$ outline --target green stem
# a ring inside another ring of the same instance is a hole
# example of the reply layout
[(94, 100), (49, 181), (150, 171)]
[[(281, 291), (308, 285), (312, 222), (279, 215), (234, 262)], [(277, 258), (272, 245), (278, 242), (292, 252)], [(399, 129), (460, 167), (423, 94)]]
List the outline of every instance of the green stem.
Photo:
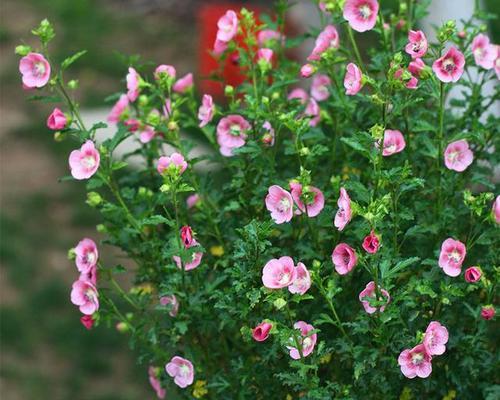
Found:
[(362, 71), (366, 73), (366, 69), (365, 68), (357, 45), (354, 36), (352, 29), (349, 25), (348, 27), (348, 33), (351, 44), (358, 64)]
[(442, 209), (442, 162), (443, 146), (444, 124), (444, 105), (445, 101), (444, 84), (443, 82), (440, 82), (440, 93), (439, 116), (439, 128), (437, 140), (438, 142), (438, 148), (437, 163), (436, 165), (438, 173), (437, 200), (437, 216), (441, 215)]

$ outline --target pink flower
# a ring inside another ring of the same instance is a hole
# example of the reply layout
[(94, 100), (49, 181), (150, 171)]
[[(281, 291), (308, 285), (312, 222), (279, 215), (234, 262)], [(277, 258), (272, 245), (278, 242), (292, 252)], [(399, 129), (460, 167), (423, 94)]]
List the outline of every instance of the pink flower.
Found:
[(233, 155), (232, 150), (236, 148), (239, 148), (245, 145), (247, 136), (247, 131), (251, 129), (251, 125), (246, 119), (239, 115), (229, 115), (229, 116), (222, 118), (217, 125), (217, 139), (220, 149), (221, 154), (228, 157)]
[(155, 135), (155, 131), (153, 127), (149, 125), (145, 125), (142, 130), (139, 131), (139, 139), (141, 143), (148, 143), (153, 139)]
[(429, 355), (441, 355), (445, 352), (446, 348), (446, 344), (448, 341), (448, 337), (449, 337), (447, 329), (437, 321), (432, 321), (428, 326), (425, 333), (424, 337), (423, 344)]
[(343, 17), (348, 21), (350, 26), (355, 30), (359, 32), (364, 32), (372, 29), (375, 25), (379, 8), (379, 3), (375, 0), (346, 0), (343, 11)]
[(185, 248), (188, 248), (194, 245), (196, 242), (194, 238), (193, 232), (191, 227), (189, 226), (183, 226), (182, 228), (181, 226), (180, 234), (183, 245), (184, 243)]
[(264, 29), (259, 32), (257, 36), (258, 44), (259, 47), (269, 47), (270, 43), (271, 45), (273, 41), (278, 41), (282, 40), (283, 42), (284, 37), (282, 37), (281, 33), (277, 31), (269, 29)]
[(238, 18), (236, 14), (233, 10), (229, 10), (218, 20), (217, 27), (218, 25), (217, 40), (224, 42), (228, 42), (232, 40), (237, 33), (238, 29)]
[(417, 31), (410, 30), (408, 34), (408, 38), (409, 42), (405, 48), (406, 53), (410, 55), (414, 59), (422, 57), (427, 53), (428, 45), (427, 39), (425, 35), (421, 30)]
[(272, 49), (266, 48), (262, 48), (258, 50), (257, 55), (257, 62), (262, 63), (266, 63), (271, 64), (272, 62), (272, 58), (274, 53)]
[(161, 174), (168, 169), (172, 169), (172, 170), (176, 169), (178, 171), (179, 175), (183, 173), (187, 168), (188, 164), (182, 155), (174, 151), (170, 156), (164, 156), (160, 157), (157, 163), (157, 171)]
[(80, 321), (84, 327), (88, 330), (91, 330), (93, 326), (95, 321), (91, 315), (85, 315), (80, 318)]
[(87, 140), (79, 150), (74, 150), (70, 153), (69, 160), (69, 164), (72, 176), (76, 179), (79, 180), (87, 179), (94, 175), (99, 166), (100, 160), (100, 155), (94, 144), (91, 140)]
[(401, 69), (398, 69), (394, 74), (394, 78), (395, 78), (403, 82), (404, 83), (406, 88), (411, 89), (416, 89), (418, 84), (418, 79), (412, 75), (410, 79), (406, 81), (406, 84), (404, 81), (402, 77), (404, 71), (401, 67)]
[(79, 272), (87, 272), (93, 267), (97, 264), (98, 258), (98, 250), (96, 245), (94, 241), (88, 238), (83, 238), (74, 249), (76, 256), (75, 261), (77, 268)]
[(397, 153), (403, 151), (406, 145), (404, 138), (402, 134), (399, 130), (385, 130), (384, 134), (383, 145), (383, 149), (382, 156), (390, 156)]
[(498, 196), (497, 196), (493, 204), (492, 209), (493, 214), (495, 219), (496, 224), (500, 224), (500, 195)]
[(139, 87), (140, 77), (136, 70), (134, 69), (135, 68), (129, 67), (127, 76), (126, 77), (127, 87), (128, 91), (127, 92), (127, 96), (131, 102), (135, 101), (139, 95)]
[(357, 262), (357, 257), (354, 249), (345, 243), (339, 243), (334, 249), (332, 253), (332, 261), (335, 267), (335, 269), (340, 275), (344, 275), (350, 272), (355, 266)]
[(346, 73), (344, 79), (344, 87), (346, 90), (346, 95), (355, 95), (361, 90), (362, 86), (362, 75), (361, 71), (357, 66), (357, 65), (353, 63), (349, 63), (346, 68)]
[(79, 280), (87, 282), (89, 282), (93, 285), (96, 286), (97, 282), (97, 266), (95, 265), (93, 266), (92, 266), (87, 270), (80, 273)]
[(193, 87), (193, 73), (189, 73), (184, 76), (175, 82), (175, 83), (172, 88), (173, 91), (180, 94), (184, 93)]
[(466, 249), (465, 245), (461, 242), (448, 237), (442, 244), (439, 259), (439, 267), (443, 269), (448, 276), (455, 277), (459, 275), (461, 271), (461, 267), (466, 255)]
[(160, 299), (160, 304), (163, 306), (169, 306), (170, 312), (169, 310), (169, 315), (175, 318), (178, 313), (179, 305), (179, 303), (175, 295), (168, 295), (166, 296), (162, 296)]
[(306, 186), (306, 191), (308, 194), (313, 196), (307, 204), (307, 207), (304, 203), (301, 198), (303, 195), (303, 189), (301, 184), (297, 182), (290, 182), (291, 194), (294, 201), (298, 208), (298, 215), (302, 212), (307, 212), (308, 217), (315, 217), (321, 212), (324, 207), (324, 196), (322, 192), (318, 188), (311, 186)]
[(379, 238), (375, 233), (373, 229), (372, 229), (369, 235), (365, 237), (363, 241), (362, 246), (365, 251), (370, 254), (376, 254), (378, 250), (380, 245)]
[(169, 65), (166, 65), (162, 64), (157, 67), (154, 72), (154, 77), (156, 80), (160, 79), (162, 73), (174, 79), (176, 78), (176, 70), (173, 66)]
[(174, 381), (179, 387), (184, 388), (192, 384), (194, 379), (194, 368), (191, 362), (188, 360), (178, 356), (174, 356), (165, 368), (168, 375), (174, 378)]
[(494, 317), (496, 312), (494, 307), (491, 305), (487, 305), (489, 306), (483, 306), (481, 312), (481, 317), (485, 320), (490, 320)]
[(315, 71), (315, 69), (313, 65), (309, 64), (306, 64), (302, 66), (300, 71), (301, 75), (303, 78), (307, 78), (313, 75)]
[(226, 51), (228, 47), (228, 43), (227, 42), (216, 39), (214, 43), (213, 50), (214, 55), (219, 56)]
[(159, 379), (159, 373), (158, 368), (156, 368), (152, 366), (150, 366), (148, 370), (149, 380), (150, 383), (152, 387), (155, 391), (158, 398), (160, 399), (164, 399), (166, 395), (166, 391), (165, 389), (161, 387), (161, 383)]
[(489, 69), (493, 68), (495, 61), (497, 57), (497, 50), (493, 44), (490, 44), (490, 40), (486, 35), (482, 34), (478, 34), (473, 40), (471, 49), (473, 54), (476, 65), (483, 67), (485, 69)]
[(475, 266), (473, 266), (466, 269), (464, 275), (466, 281), (470, 283), (473, 283), (478, 282), (482, 275), (482, 272), (480, 268)]
[(412, 379), (417, 376), (421, 378), (426, 378), (431, 374), (432, 370), (432, 363), (431, 365), (432, 356), (428, 354), (424, 345), (420, 344), (411, 349), (406, 349), (399, 355), (398, 362), (401, 368), (401, 372), (408, 378)]
[[(312, 353), (314, 349), (317, 339), (317, 333), (310, 334), (310, 332), (314, 330), (313, 326), (303, 321), (299, 321), (294, 324), (294, 328), (300, 330), (300, 334), (301, 336), (298, 340), (298, 346), (300, 347), (300, 351), (296, 347), (290, 346), (286, 346), (290, 350), (289, 354), (291, 358), (296, 360), (301, 358), (301, 356), (306, 357)], [(292, 337), (289, 341), (295, 346), (297, 346), (296, 340)]]
[(165, 104), (163, 106), (163, 112), (164, 116), (169, 120), (172, 114), (172, 106), (170, 98), (168, 98), (165, 100)]
[(377, 311), (384, 312), (386, 306), (390, 301), (390, 296), (388, 292), (384, 289), (379, 286), (379, 290), (382, 295), (385, 299), (385, 305), (375, 307), (370, 304), (370, 299), (382, 301), (382, 297), (377, 299), (375, 286), (375, 282), (371, 281), (366, 285), (364, 290), (359, 293), (359, 300), (362, 304), (365, 310), (368, 314), (372, 314)]
[(128, 131), (132, 132), (136, 132), (140, 127), (141, 124), (139, 120), (132, 118), (130, 118), (123, 122), (126, 127), (127, 125)]
[(328, 99), (330, 94), (328, 87), (332, 84), (330, 78), (326, 75), (320, 74), (316, 74), (312, 81), (311, 90), (311, 95), (314, 99), (318, 101), (322, 101)]
[(19, 65), (19, 70), (22, 75), (22, 81), (24, 86), (29, 89), (36, 88), (40, 88), (46, 85), (50, 78), (51, 68), (49, 63), (42, 54), (36, 53), (29, 53), (20, 60)]
[(86, 315), (91, 315), (96, 312), (99, 308), (98, 294), (96, 289), (94, 285), (87, 281), (78, 280), (73, 283), (72, 287), (71, 296), (71, 301), (74, 305), (78, 306), (81, 312)]
[[(191, 261), (188, 262), (184, 264), (184, 270), (187, 271), (192, 270), (196, 268), (200, 265), (203, 255), (203, 253), (201, 252), (194, 252), (191, 257)], [(178, 256), (172, 256), (173, 259), (179, 269), (182, 269), (183, 265), (181, 258)]]
[(293, 216), (293, 199), (291, 194), (276, 184), (268, 188), (268, 194), (265, 199), (266, 208), (271, 212), (271, 217), (277, 224), (281, 224), (285, 222), (289, 222)]
[(330, 11), (329, 13), (327, 9), (327, 4), (325, 2), (321, 1), (320, 0), (319, 5), (320, 10), (326, 14), (330, 15)]
[(299, 262), (295, 268), (296, 272), (294, 281), (292, 283), (288, 288), (290, 293), (303, 295), (308, 291), (311, 285), (311, 281), (310, 274), (308, 270), (303, 263)]
[(309, 123), (310, 126), (315, 127), (319, 122), (321, 117), (320, 112), (320, 108), (315, 99), (311, 98), (310, 98), (308, 103), (304, 112), (304, 115), (308, 117), (312, 117)]
[(458, 172), (462, 172), (466, 169), (472, 164), (474, 157), (473, 153), (470, 149), (467, 140), (460, 140), (450, 143), (446, 148), (444, 154), (444, 161), (445, 165), (448, 169), (453, 170)]
[(207, 94), (203, 94), (202, 104), (199, 108), (198, 113), (198, 118), (200, 121), (199, 127), (201, 128), (205, 126), (212, 120), (214, 113), (214, 108), (212, 96)]
[(262, 141), (265, 145), (269, 146), (273, 146), (275, 141), (275, 132), (272, 126), (269, 121), (265, 121), (263, 125), (263, 127), (265, 130), (265, 132), (262, 137)]
[(262, 281), (265, 287), (271, 289), (278, 289), (290, 286), (294, 282), (297, 273), (292, 258), (285, 256), (278, 259), (272, 259), (266, 263), (262, 271)]
[(107, 118), (108, 122), (113, 123), (118, 123), (126, 110), (128, 108), (129, 102), (128, 96), (124, 94), (122, 94), (111, 110), (110, 113)]
[(425, 67), (425, 63), (419, 58), (415, 59), (409, 63), (408, 70), (410, 73), (416, 77), (420, 77), (420, 75), (422, 71)]
[(264, 341), (269, 337), (269, 333), (272, 328), (273, 324), (263, 321), (252, 330), (252, 335), (253, 339), (259, 342), (263, 342)]
[(321, 55), (329, 49), (332, 48), (339, 48), (339, 37), (338, 33), (336, 29), (333, 25), (327, 25), (323, 31), (319, 34), (315, 42), (315, 46), (311, 53), (306, 60), (313, 61), (317, 61), (321, 59)]
[(494, 65), (495, 72), (497, 76), (497, 79), (500, 79), (500, 45), (495, 45), (496, 51), (496, 56), (495, 60)]
[(292, 90), (289, 94), (287, 98), (289, 100), (297, 99), (299, 100), (301, 104), (305, 104), (308, 100), (309, 96), (306, 91), (300, 88), (297, 88)]
[(340, 195), (338, 201), (337, 200), (338, 209), (334, 219), (334, 226), (338, 228), (341, 232), (350, 221), (352, 217), (351, 202), (350, 198), (347, 192), (344, 188), (340, 188)]
[(186, 200), (186, 205), (188, 209), (189, 209), (195, 206), (200, 200), (200, 198), (198, 194), (194, 194), (189, 196), (188, 197)]
[(54, 130), (60, 130), (65, 128), (67, 124), (67, 119), (65, 115), (59, 108), (55, 108), (51, 114), (49, 116), (47, 120), (47, 125), (49, 129)]
[(446, 83), (451, 82), (457, 82), (460, 78), (464, 72), (465, 60), (464, 55), (452, 45), (445, 55), (435, 61), (434, 62), (432, 68), (439, 80)]

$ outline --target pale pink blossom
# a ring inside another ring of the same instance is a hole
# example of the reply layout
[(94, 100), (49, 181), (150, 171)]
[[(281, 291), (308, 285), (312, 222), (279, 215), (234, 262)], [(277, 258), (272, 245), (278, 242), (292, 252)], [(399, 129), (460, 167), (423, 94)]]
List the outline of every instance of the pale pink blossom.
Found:
[(334, 220), (334, 226), (341, 232), (350, 221), (352, 217), (351, 202), (350, 198), (346, 190), (342, 187), (340, 190), (340, 194), (339, 198), (337, 202), (338, 208)]
[(496, 57), (494, 63), (494, 67), (497, 78), (498, 79), (500, 80), (500, 45), (495, 45), (496, 53)]
[[(388, 292), (384, 289), (379, 287), (379, 291), (382, 296), (377, 299), (376, 289), (375, 282), (371, 280), (359, 294), (359, 301), (362, 303), (363, 307), (368, 314), (372, 314), (377, 311), (384, 312), (385, 308), (389, 303), (391, 298)], [(375, 307), (370, 304), (370, 299), (380, 301), (385, 300), (385, 304)]]
[(272, 126), (269, 121), (265, 121), (263, 125), (263, 128), (265, 131), (262, 137), (262, 141), (265, 145), (269, 146), (273, 146), (275, 142), (275, 132)]
[(283, 256), (278, 259), (272, 259), (266, 263), (262, 271), (262, 281), (265, 287), (271, 289), (278, 289), (290, 286), (294, 282), (297, 273), (292, 258), (287, 256)]
[(452, 82), (457, 82), (460, 78), (464, 71), (465, 61), (465, 57), (459, 50), (452, 46), (442, 57), (434, 61), (432, 68), (434, 72), (440, 81), (447, 83)]
[(291, 91), (288, 95), (287, 99), (290, 100), (297, 99), (299, 100), (301, 104), (305, 104), (308, 100), (309, 96), (305, 90), (301, 88), (296, 88)]
[(485, 35), (480, 33), (473, 39), (471, 48), (474, 58), (476, 65), (480, 66), (485, 69), (490, 69), (494, 67), (494, 64), (497, 57), (497, 50), (494, 44), (490, 44), (490, 39)]
[(424, 33), (420, 30), (416, 31), (410, 30), (408, 34), (408, 38), (409, 42), (405, 48), (406, 53), (410, 55), (414, 59), (423, 57), (427, 53), (428, 47), (428, 42), (426, 37)]
[(233, 155), (232, 150), (236, 148), (239, 148), (245, 145), (247, 136), (247, 132), (251, 129), (251, 125), (246, 119), (239, 115), (229, 115), (229, 116), (222, 118), (217, 125), (217, 139), (220, 149), (221, 154), (228, 157)]
[(311, 127), (315, 127), (320, 121), (321, 116), (320, 112), (320, 108), (318, 104), (315, 99), (311, 98), (310, 98), (307, 104), (306, 108), (304, 112), (304, 115), (311, 118), (309, 124)]
[(280, 32), (274, 30), (268, 29), (264, 29), (259, 32), (257, 36), (258, 46), (261, 47), (270, 47), (273, 41), (279, 41), (284, 42), (284, 36), (282, 36)]
[[(301, 358), (301, 356), (305, 358), (313, 352), (315, 345), (317, 341), (317, 333), (310, 334), (310, 332), (314, 330), (313, 326), (303, 321), (298, 321), (294, 324), (294, 328), (300, 330), (300, 336), (298, 339), (298, 344), (294, 338), (290, 338), (290, 342), (294, 346), (287, 346), (291, 358), (297, 360)], [(297, 345), (300, 347), (300, 350), (296, 347)]]
[(95, 286), (96, 286), (97, 282), (97, 265), (92, 265), (94, 266), (89, 267), (89, 269), (80, 273), (79, 280), (89, 282)]
[(308, 291), (311, 286), (311, 279), (309, 271), (303, 263), (299, 262), (295, 268), (296, 272), (295, 274), (295, 278), (292, 283), (288, 288), (289, 292), (295, 294), (299, 294), (303, 295)]
[(329, 89), (331, 82), (330, 78), (326, 75), (322, 74), (318, 74), (313, 77), (311, 88), (311, 95), (315, 100), (319, 101), (323, 101), (329, 98), (330, 94)]
[(168, 156), (164, 156), (160, 157), (157, 163), (157, 171), (161, 174), (168, 169), (177, 169), (180, 175), (187, 169), (188, 164), (180, 153), (175, 152)]
[(238, 29), (238, 18), (236, 13), (232, 10), (228, 10), (217, 22), (218, 30), (217, 35), (217, 39), (224, 42), (228, 42), (232, 40), (237, 33)]
[(343, 16), (349, 23), (352, 29), (359, 32), (364, 32), (372, 29), (375, 25), (379, 8), (378, 0), (346, 0), (343, 11)]
[(346, 68), (346, 73), (344, 79), (344, 87), (346, 90), (346, 95), (355, 95), (361, 90), (362, 86), (362, 72), (355, 63), (349, 63)]
[(497, 196), (493, 204), (492, 208), (492, 212), (494, 216), (495, 222), (498, 224), (500, 224), (500, 195), (498, 196)]
[(51, 68), (49, 63), (42, 54), (36, 53), (30, 53), (20, 59), (19, 66), (19, 70), (22, 75), (22, 82), (25, 87), (29, 89), (36, 88), (40, 88), (46, 85), (50, 78)]
[(461, 242), (448, 237), (442, 244), (439, 259), (439, 266), (448, 276), (455, 277), (459, 275), (461, 271), (462, 264), (465, 258), (466, 254), (466, 249), (465, 245)]
[(332, 253), (332, 261), (335, 267), (335, 269), (340, 275), (344, 275), (350, 272), (354, 268), (357, 263), (357, 257), (354, 249), (345, 243), (339, 243), (334, 249)]
[(176, 69), (172, 65), (168, 65), (162, 64), (157, 67), (154, 72), (154, 77), (156, 80), (160, 79), (161, 75), (164, 74), (174, 79), (176, 78)]
[(412, 75), (405, 83), (402, 77), (404, 72), (404, 69), (400, 68), (402, 69), (398, 69), (394, 74), (394, 77), (404, 83), (406, 88), (411, 89), (416, 89), (418, 84), (418, 79), (414, 76)]
[(175, 384), (182, 388), (184, 388), (192, 384), (194, 379), (194, 368), (191, 362), (188, 360), (178, 356), (174, 356), (171, 360), (166, 366), (165, 369), (168, 375), (174, 378)]
[(273, 326), (271, 323), (263, 321), (252, 330), (252, 336), (255, 341), (262, 342), (266, 340), (269, 336), (269, 333)]
[(127, 96), (130, 101), (133, 102), (136, 100), (139, 95), (139, 87), (140, 77), (136, 70), (134, 68), (130, 67), (129, 66), (127, 77), (126, 75), (127, 89)]
[(99, 151), (95, 148), (94, 144), (91, 140), (87, 140), (79, 150), (74, 150), (70, 153), (69, 160), (69, 164), (72, 176), (76, 179), (79, 180), (87, 179), (94, 175), (99, 166), (100, 160), (100, 156)]
[(173, 91), (181, 94), (186, 92), (193, 87), (193, 73), (189, 73), (184, 76), (178, 79), (174, 84), (172, 88)]
[(448, 341), (448, 330), (442, 325), (438, 321), (433, 321), (429, 323), (424, 336), (423, 344), (430, 355), (441, 355), (445, 352), (446, 348), (446, 344)]
[(227, 49), (228, 48), (228, 44), (227, 42), (216, 39), (214, 43), (213, 50), (213, 54), (217, 56), (219, 56), (224, 53)]
[(473, 153), (470, 149), (467, 140), (459, 140), (449, 144), (446, 148), (444, 152), (444, 161), (445, 165), (448, 169), (453, 170), (458, 172), (462, 172), (466, 169), (472, 164), (474, 157)]
[(212, 96), (207, 94), (204, 94), (202, 99), (202, 103), (198, 111), (198, 118), (200, 122), (199, 126), (200, 128), (206, 126), (212, 119), (214, 115), (214, 106)]
[(385, 130), (384, 134), (383, 143), (383, 147), (382, 156), (390, 156), (397, 153), (403, 151), (406, 145), (405, 140), (402, 134), (399, 130)]
[(374, 230), (372, 229), (369, 235), (366, 236), (363, 241), (362, 246), (365, 251), (370, 254), (374, 254), (377, 253), (378, 249), (379, 249), (380, 245), (379, 237), (375, 234)]
[(189, 209), (197, 205), (200, 200), (200, 196), (198, 194), (194, 194), (189, 196), (188, 197), (186, 200), (186, 205), (188, 209)]
[(124, 114), (127, 109), (129, 105), (129, 99), (127, 95), (126, 94), (122, 94), (119, 99), (112, 108), (107, 118), (108, 122), (113, 123), (118, 123)]
[(258, 50), (257, 55), (257, 62), (271, 64), (274, 53), (272, 49), (266, 48), (262, 48)]
[(482, 272), (480, 268), (475, 266), (473, 266), (466, 269), (464, 275), (465, 280), (470, 283), (473, 283), (478, 282), (482, 275)]
[(166, 391), (165, 389), (161, 387), (161, 383), (159, 377), (159, 368), (156, 368), (152, 366), (150, 366), (148, 370), (149, 380), (150, 384), (156, 393), (158, 399), (164, 399), (166, 395)]
[(339, 37), (338, 33), (336, 29), (333, 25), (327, 25), (323, 31), (319, 34), (315, 42), (315, 46), (311, 53), (307, 58), (307, 60), (312, 61), (317, 61), (321, 59), (321, 55), (329, 49), (332, 48), (339, 48)]
[(277, 224), (281, 224), (285, 222), (289, 222), (293, 216), (293, 199), (291, 194), (276, 184), (268, 188), (268, 193), (265, 199), (266, 209), (271, 212), (271, 217)]
[(203, 256), (203, 252), (195, 252), (191, 254), (191, 259), (189, 262), (183, 263), (182, 259), (178, 256), (174, 256), (172, 257), (174, 261), (179, 269), (183, 269), (186, 271), (192, 270), (196, 268), (200, 265)]
[(98, 258), (98, 250), (96, 245), (94, 241), (88, 238), (83, 238), (77, 245), (74, 250), (76, 256), (75, 261), (77, 268), (79, 272), (87, 272), (93, 267), (97, 264)]
[(491, 320), (495, 316), (496, 312), (495, 308), (491, 305), (486, 305), (488, 306), (483, 306), (481, 310), (481, 317), (485, 320)]
[(124, 124), (130, 132), (134, 132), (138, 131), (141, 125), (141, 122), (138, 120), (134, 118), (130, 118), (125, 121), (124, 120)]
[(413, 348), (404, 350), (399, 356), (398, 363), (400, 365), (401, 371), (406, 377), (412, 379), (416, 377), (426, 378), (432, 373), (432, 363), (431, 365), (432, 356), (427, 351), (423, 344), (419, 344)]
[(139, 139), (141, 143), (149, 143), (154, 137), (156, 133), (153, 127), (149, 125), (144, 125), (142, 129), (139, 132)]
[(294, 181), (290, 182), (291, 193), (292, 197), (296, 204), (298, 209), (296, 213), (300, 214), (307, 211), (307, 215), (310, 217), (315, 217), (321, 212), (324, 207), (324, 203), (325, 201), (324, 196), (320, 189), (313, 186), (307, 186), (306, 189), (310, 196), (312, 193), (312, 198), (309, 203), (305, 204), (302, 200), (303, 192), (303, 188), (301, 184), (297, 182)]
[(169, 120), (172, 115), (172, 103), (170, 98), (167, 98), (163, 106), (163, 112), (164, 116)]
[(308, 78), (311, 76), (315, 73), (315, 69), (313, 65), (309, 64), (306, 64), (301, 67), (300, 73), (303, 78)]
[(81, 312), (86, 315), (91, 315), (95, 313), (99, 308), (98, 294), (97, 290), (93, 284), (87, 281), (78, 280), (73, 283), (72, 287), (71, 296), (71, 301), (74, 305), (78, 306)]
[(169, 310), (169, 315), (175, 318), (178, 313), (179, 305), (179, 303), (176, 296), (172, 294), (173, 295), (162, 296), (160, 299), (160, 304), (163, 306), (168, 306)]
[(416, 58), (409, 63), (408, 70), (412, 75), (418, 78), (425, 67), (425, 64), (422, 59), (418, 58)]
[(325, 2), (321, 1), (319, 3), (319, 7), (321, 11), (328, 15), (332, 14), (329, 12), (327, 8), (327, 4)]
[(55, 108), (51, 114), (49, 116), (47, 120), (47, 127), (52, 130), (60, 130), (65, 128), (68, 122), (67, 118), (63, 112), (58, 108)]
[(95, 321), (91, 315), (83, 315), (80, 319), (80, 321), (84, 327), (88, 330), (91, 330), (93, 326)]

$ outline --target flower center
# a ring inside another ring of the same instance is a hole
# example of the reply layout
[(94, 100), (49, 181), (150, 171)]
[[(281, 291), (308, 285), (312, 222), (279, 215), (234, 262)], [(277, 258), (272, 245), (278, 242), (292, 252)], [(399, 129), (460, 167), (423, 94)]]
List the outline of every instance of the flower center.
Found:
[(349, 264), (350, 260), (350, 256), (346, 254), (347, 255), (344, 255), (342, 259), (344, 260), (342, 261), (346, 264)]
[(86, 254), (86, 262), (89, 263), (94, 263), (96, 258), (95, 253), (91, 252), (90, 252)]
[(46, 70), (45, 66), (43, 62), (36, 62), (34, 66), (35, 74), (39, 76), (43, 76), (44, 75)]
[(395, 144), (391, 144), (391, 145), (385, 147), (385, 150), (390, 153), (392, 153), (396, 150), (396, 146)]
[(86, 288), (85, 294), (84, 294), (87, 301), (90, 302), (94, 303), (95, 301), (95, 295), (94, 291), (90, 288), (88, 288), (87, 290)]
[(284, 284), (288, 282), (290, 277), (290, 274), (286, 273), (281, 273), (280, 276), (279, 282), (280, 284)]
[(459, 153), (460, 152), (455, 151), (453, 152), (452, 152), (448, 155), (448, 159), (452, 162), (456, 161), (458, 159)]
[(444, 70), (448, 72), (452, 72), (455, 68), (455, 64), (453, 60), (449, 58), (448, 58), (444, 60), (442, 65), (443, 65)]
[(455, 249), (449, 254), (449, 258), (453, 261), (457, 263), (460, 261), (461, 257), (457, 250)]
[(96, 165), (96, 161), (94, 157), (92, 156), (87, 156), (83, 158), (82, 161), (83, 166), (87, 168), (92, 168)]
[(422, 353), (413, 353), (411, 357), (412, 357), (412, 361), (414, 365), (418, 365), (422, 362), (424, 358)]
[(179, 368), (180, 374), (180, 375), (185, 377), (185, 376), (189, 375), (190, 370), (188, 366), (187, 365), (183, 365)]
[(234, 136), (240, 136), (241, 132), (241, 127), (239, 125), (235, 124), (230, 126), (230, 134)]
[(286, 212), (288, 211), (290, 207), (290, 203), (288, 198), (283, 198), (280, 200), (279, 207), (279, 211), (282, 212)]
[(371, 11), (370, 7), (366, 4), (363, 5), (359, 7), (359, 12), (360, 16), (364, 19), (368, 19), (371, 15), (372, 13), (372, 9)]
[(306, 337), (303, 341), (302, 343), (303, 347), (308, 347), (312, 345), (312, 341), (310, 337)]

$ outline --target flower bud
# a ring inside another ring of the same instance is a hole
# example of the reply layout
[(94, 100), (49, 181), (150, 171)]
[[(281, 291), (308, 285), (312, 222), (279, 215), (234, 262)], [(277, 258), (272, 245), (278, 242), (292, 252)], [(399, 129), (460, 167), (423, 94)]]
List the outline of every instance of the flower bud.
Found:
[(71, 261), (76, 259), (76, 253), (74, 248), (72, 248), (68, 250), (68, 255), (67, 253), (68, 260), (70, 260)]
[(65, 140), (67, 136), (65, 133), (59, 131), (55, 131), (57, 132), (54, 132), (54, 141), (57, 142), (61, 142)]
[(273, 303), (273, 304), (277, 310), (279, 310), (284, 307), (287, 303), (283, 298), (277, 298)]
[(105, 225), (103, 224), (99, 224), (96, 226), (96, 230), (100, 233), (106, 233), (107, 231), (107, 229)]
[(492, 306), (494, 305), (485, 305), (487, 306), (483, 306), (481, 312), (481, 317), (485, 320), (491, 320), (495, 315), (495, 308)]
[(177, 131), (179, 127), (178, 126), (178, 125), (176, 121), (170, 121), (167, 126), (170, 131)]
[(316, 71), (314, 66), (310, 64), (306, 64), (302, 66), (300, 71), (301, 75), (303, 78), (307, 78), (313, 75), (315, 72)]
[(148, 96), (143, 94), (141, 95), (140, 95), (138, 99), (138, 103), (140, 107), (144, 107), (148, 105), (149, 101)]
[(116, 330), (121, 333), (125, 333), (129, 331), (130, 328), (128, 324), (124, 322), (118, 322), (116, 325)]
[(230, 97), (234, 95), (234, 87), (230, 85), (226, 85), (224, 89), (224, 92), (225, 96)]
[(24, 45), (17, 45), (15, 49), (15, 54), (16, 54), (23, 57), (29, 54), (32, 50), (30, 46)]
[(480, 268), (476, 266), (474, 266), (466, 269), (464, 276), (465, 280), (470, 283), (473, 283), (478, 282), (482, 275), (482, 272)]
[(77, 80), (70, 80), (67, 84), (67, 85), (69, 89), (74, 90), (78, 88), (79, 86), (79, 81)]
[(102, 201), (103, 200), (99, 193), (95, 192), (89, 192), (87, 195), (87, 199), (86, 203), (90, 206), (93, 207), (97, 207)]

